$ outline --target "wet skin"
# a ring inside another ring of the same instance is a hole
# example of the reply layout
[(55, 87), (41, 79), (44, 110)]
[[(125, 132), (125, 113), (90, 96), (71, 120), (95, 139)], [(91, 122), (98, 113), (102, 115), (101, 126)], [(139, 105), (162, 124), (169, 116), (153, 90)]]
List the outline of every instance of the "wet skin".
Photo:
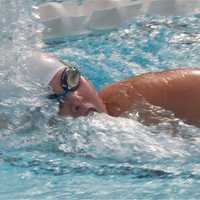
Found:
[[(69, 92), (65, 98), (64, 97), (64, 102), (59, 104), (59, 114), (66, 116), (70, 116), (75, 117), (84, 116), (88, 115), (91, 112), (107, 112), (105, 106), (99, 96), (95, 89), (85, 78), (81, 76), (79, 87), (74, 91), (73, 92)], [(57, 94), (63, 91), (62, 87), (60, 85), (60, 78), (63, 71), (64, 70), (60, 70), (54, 77), (51, 81), (50, 85), (55, 93)]]
[[(81, 116), (85, 116), (91, 112), (106, 112), (112, 116), (120, 116), (125, 112), (138, 106), (144, 100), (155, 106), (159, 106), (174, 113), (176, 117), (183, 119), (187, 122), (196, 125), (200, 124), (200, 69), (179, 69), (175, 70), (161, 72), (149, 73), (133, 77), (127, 80), (121, 81), (105, 87), (98, 94), (88, 81), (82, 77), (81, 80), (80, 85), (76, 91), (68, 93), (63, 104), (60, 104), (59, 113), (63, 115), (76, 117)], [(58, 81), (61, 73), (60, 71), (50, 83), (55, 93), (62, 91), (62, 89)]]
[[(161, 107), (166, 110), (172, 111), (175, 115), (175, 117), (182, 119), (187, 123), (195, 125), (200, 126), (200, 69), (178, 69), (169, 71), (148, 73), (138, 76), (119, 82), (113, 84), (106, 87), (102, 89), (99, 94), (105, 105), (109, 114), (113, 116), (118, 116), (125, 112), (138, 106), (144, 106), (140, 103), (145, 101), (152, 105)], [(144, 116), (147, 120), (149, 116)]]

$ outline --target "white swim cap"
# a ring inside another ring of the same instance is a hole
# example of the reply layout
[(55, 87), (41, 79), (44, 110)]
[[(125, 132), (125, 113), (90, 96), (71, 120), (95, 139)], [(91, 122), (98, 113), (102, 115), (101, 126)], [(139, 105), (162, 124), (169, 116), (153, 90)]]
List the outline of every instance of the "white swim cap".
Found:
[(39, 52), (32, 52), (31, 56), (26, 59), (26, 66), (28, 74), (32, 80), (33, 81), (35, 81), (40, 84), (43, 85), (47, 86), (55, 74), (61, 69), (66, 66), (64, 64), (54, 57), (48, 54)]

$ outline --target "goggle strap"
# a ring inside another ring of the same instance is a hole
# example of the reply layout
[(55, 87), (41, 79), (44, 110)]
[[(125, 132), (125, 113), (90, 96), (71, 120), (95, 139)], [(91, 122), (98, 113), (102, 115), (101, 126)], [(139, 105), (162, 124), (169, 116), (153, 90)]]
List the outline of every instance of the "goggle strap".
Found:
[(58, 95), (57, 96), (58, 101), (62, 103), (64, 102), (64, 98), (69, 91), (67, 87), (66, 87), (62, 93)]
[[(78, 83), (77, 87), (71, 88), (68, 87), (68, 84), (66, 80), (64, 79), (66, 78), (68, 74), (67, 74), (69, 70), (69, 68), (65, 68), (61, 75), (60, 82), (61, 87), (62, 85), (63, 90), (64, 91), (59, 94), (52, 94), (48, 95), (48, 98), (51, 99), (56, 99), (60, 102), (62, 103), (64, 102), (64, 98), (67, 94), (69, 91), (73, 91), (76, 90), (79, 84)], [(73, 69), (77, 69), (72, 66), (69, 66)]]

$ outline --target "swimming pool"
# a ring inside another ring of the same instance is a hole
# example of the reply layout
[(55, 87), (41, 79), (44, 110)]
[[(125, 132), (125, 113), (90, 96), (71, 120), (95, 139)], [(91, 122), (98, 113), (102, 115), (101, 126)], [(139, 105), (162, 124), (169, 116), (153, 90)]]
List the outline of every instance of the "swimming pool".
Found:
[(171, 123), (164, 122), (155, 126), (144, 126), (134, 119), (114, 118), (101, 113), (75, 119), (68, 118), (64, 119), (54, 115), (57, 106), (43, 97), (43, 91), (34, 84), (23, 74), (25, 66), (23, 62), (28, 52), (36, 47), (55, 54), (59, 57), (76, 65), (87, 78), (92, 81), (96, 88), (100, 89), (105, 85), (144, 72), (183, 67), (199, 66), (200, 56), (200, 14), (183, 17), (138, 17), (129, 25), (125, 25), (121, 28), (100, 34), (96, 33), (90, 36), (73, 39), (66, 39), (62, 42), (45, 44), (41, 38), (40, 31), (44, 28), (31, 15), (32, 7), (43, 1), (23, 0), (19, 1), (3, 0), (0, 7), (0, 22), (2, 29), (0, 33), (0, 78), (1, 82), (0, 91), (0, 116), (1, 120), (0, 139), (0, 199), (48, 200), (63, 199), (76, 200), (81, 199), (114, 200), (141, 199), (199, 199), (200, 170), (200, 129), (186, 124), (176, 119)]

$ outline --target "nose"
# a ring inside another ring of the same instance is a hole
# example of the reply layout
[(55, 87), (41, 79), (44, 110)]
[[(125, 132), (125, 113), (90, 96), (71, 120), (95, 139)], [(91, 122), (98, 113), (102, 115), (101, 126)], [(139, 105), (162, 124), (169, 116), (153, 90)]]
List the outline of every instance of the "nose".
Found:
[(84, 116), (88, 115), (90, 111), (94, 110), (92, 105), (89, 104), (91, 103), (85, 102), (82, 100), (84, 99), (78, 96), (74, 97), (76, 98), (73, 98), (71, 106), (71, 110), (72, 112), (74, 117), (83, 116)]
[(82, 107), (80, 102), (78, 101), (74, 101), (76, 102), (73, 102), (71, 109), (73, 113), (78, 113), (82, 110), (81, 106)]

